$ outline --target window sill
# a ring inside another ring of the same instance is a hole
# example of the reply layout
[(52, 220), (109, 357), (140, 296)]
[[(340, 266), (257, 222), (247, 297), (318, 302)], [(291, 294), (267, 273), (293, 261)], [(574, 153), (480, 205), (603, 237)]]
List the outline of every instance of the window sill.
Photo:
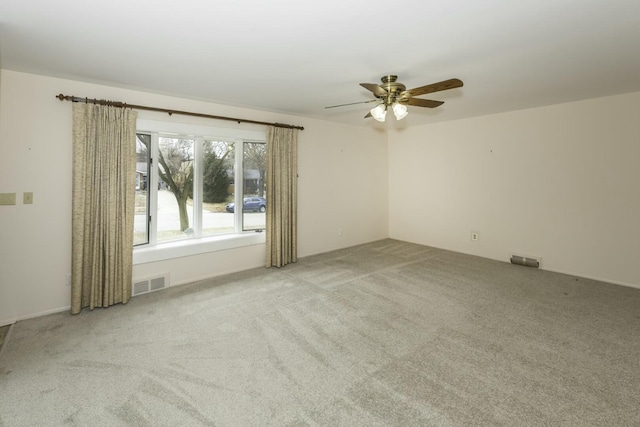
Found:
[(141, 247), (133, 249), (133, 265), (141, 264), (200, 254), (210, 252), (225, 250), (246, 246), (264, 244), (265, 242), (265, 233), (250, 232), (241, 234), (234, 234), (196, 239), (192, 239), (158, 244), (152, 247)]

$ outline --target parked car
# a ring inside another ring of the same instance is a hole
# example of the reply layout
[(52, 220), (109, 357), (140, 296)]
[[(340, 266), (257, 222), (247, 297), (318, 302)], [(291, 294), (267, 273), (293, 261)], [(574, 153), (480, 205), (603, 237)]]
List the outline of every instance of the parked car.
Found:
[[(251, 212), (249, 211), (258, 212), (266, 212), (266, 199), (262, 197), (245, 197), (243, 200), (243, 212)], [(235, 204), (233, 203), (228, 203), (226, 206), (226, 211), (232, 213), (234, 212)]]

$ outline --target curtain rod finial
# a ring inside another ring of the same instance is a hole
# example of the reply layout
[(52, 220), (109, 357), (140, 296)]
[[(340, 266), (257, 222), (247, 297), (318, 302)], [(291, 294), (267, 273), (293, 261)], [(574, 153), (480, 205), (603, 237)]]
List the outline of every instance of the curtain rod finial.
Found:
[(66, 96), (61, 93), (55, 97), (57, 98), (61, 101), (65, 100)]

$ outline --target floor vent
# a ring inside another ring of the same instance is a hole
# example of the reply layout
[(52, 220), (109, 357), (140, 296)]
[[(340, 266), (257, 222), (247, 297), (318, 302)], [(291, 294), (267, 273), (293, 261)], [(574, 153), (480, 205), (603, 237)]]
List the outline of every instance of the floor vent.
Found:
[(539, 258), (533, 257), (529, 257), (517, 255), (512, 255), (510, 259), (511, 263), (524, 266), (531, 267), (539, 268), (540, 266), (541, 259)]
[(133, 281), (132, 292), (132, 296), (134, 296), (159, 290), (165, 288), (169, 286), (169, 274), (167, 273), (160, 276), (142, 279), (138, 279)]

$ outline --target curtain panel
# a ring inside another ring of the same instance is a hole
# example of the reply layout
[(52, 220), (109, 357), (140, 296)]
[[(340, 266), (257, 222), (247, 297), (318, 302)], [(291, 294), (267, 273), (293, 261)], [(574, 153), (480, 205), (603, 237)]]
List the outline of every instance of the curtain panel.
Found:
[(297, 176), (298, 164), (297, 142), (298, 130), (292, 129), (271, 126), (267, 128), (267, 172), (266, 249), (266, 267), (280, 267), (297, 261)]
[(71, 311), (75, 315), (85, 308), (105, 307), (115, 304), (128, 302), (131, 296), (134, 210), (135, 201), (136, 125), (137, 112), (130, 109), (82, 103), (73, 103), (73, 182), (72, 205), (72, 266)]

